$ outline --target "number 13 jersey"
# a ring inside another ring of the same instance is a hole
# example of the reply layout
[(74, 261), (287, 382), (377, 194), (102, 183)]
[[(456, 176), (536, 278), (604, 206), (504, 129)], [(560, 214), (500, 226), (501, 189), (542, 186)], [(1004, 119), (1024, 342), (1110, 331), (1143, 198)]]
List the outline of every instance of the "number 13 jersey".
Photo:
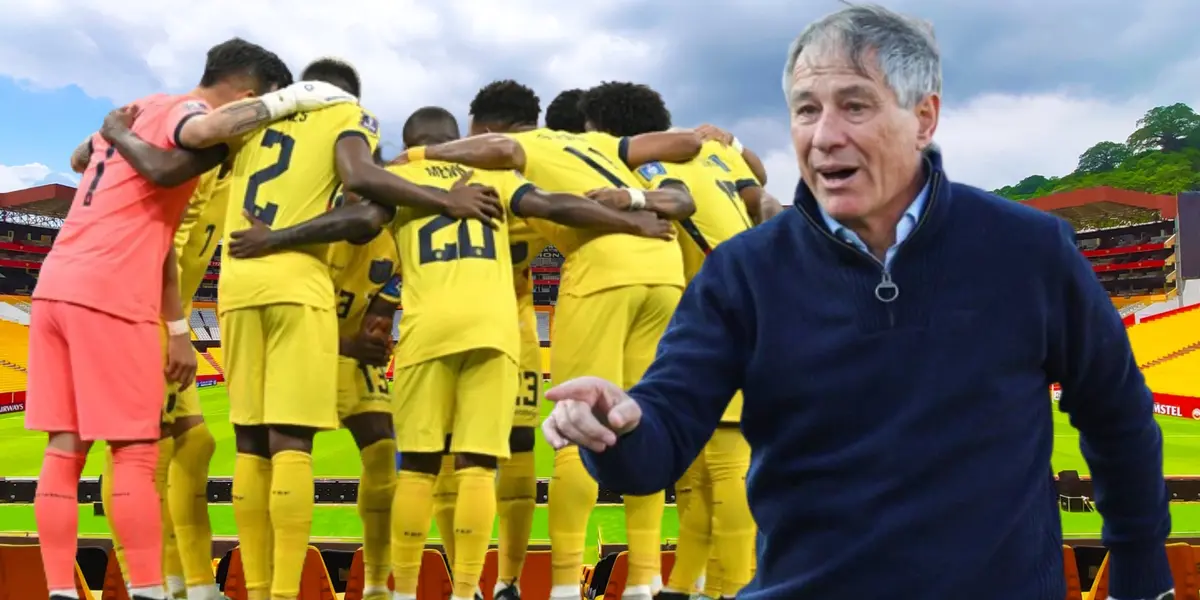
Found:
[[(340, 185), (335, 164), (335, 147), (340, 140), (349, 136), (362, 137), (373, 152), (379, 141), (379, 123), (373, 115), (358, 105), (346, 103), (294, 115), (247, 136), (234, 161), (225, 224), (225, 234), (250, 227), (250, 222), (242, 215), (248, 211), (274, 230), (289, 227), (317, 217), (332, 207)], [(300, 304), (334, 310), (335, 300), (328, 264), (328, 245), (321, 245), (250, 259), (230, 258), (226, 243), (222, 249), (221, 275), (218, 286), (221, 311), (283, 303)]]
[[(400, 336), (395, 353), (395, 367), (399, 368), (468, 350), (490, 348), (503, 352), (517, 362), (519, 355), (519, 333), (507, 221), (513, 218), (521, 197), (534, 187), (516, 172), (475, 170), (470, 182), (495, 188), (505, 211), (505, 220), (494, 230), (476, 220), (455, 220), (447, 216), (400, 208), (392, 225), (401, 259), (401, 307)], [(390, 171), (413, 183), (448, 191), (467, 169), (457, 164), (428, 159), (389, 167)]]

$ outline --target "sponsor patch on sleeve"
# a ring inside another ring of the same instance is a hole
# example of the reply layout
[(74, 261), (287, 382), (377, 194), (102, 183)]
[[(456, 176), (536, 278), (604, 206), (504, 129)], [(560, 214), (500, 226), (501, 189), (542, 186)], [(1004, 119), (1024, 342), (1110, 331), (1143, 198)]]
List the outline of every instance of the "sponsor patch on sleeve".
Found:
[(376, 117), (366, 112), (363, 112), (360, 127), (373, 134), (378, 134), (379, 128), (379, 123)]
[(658, 161), (654, 161), (640, 166), (637, 171), (640, 176), (647, 180), (651, 180), (656, 177), (666, 175), (666, 170), (664, 165)]

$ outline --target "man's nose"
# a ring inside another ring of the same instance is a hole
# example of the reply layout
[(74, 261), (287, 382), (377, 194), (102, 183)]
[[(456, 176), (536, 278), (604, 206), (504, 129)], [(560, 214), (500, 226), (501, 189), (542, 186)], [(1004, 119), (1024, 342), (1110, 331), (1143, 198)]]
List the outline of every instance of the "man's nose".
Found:
[(846, 122), (834, 111), (825, 110), (820, 116), (814, 125), (813, 134), (813, 148), (822, 151), (828, 151), (846, 144)]

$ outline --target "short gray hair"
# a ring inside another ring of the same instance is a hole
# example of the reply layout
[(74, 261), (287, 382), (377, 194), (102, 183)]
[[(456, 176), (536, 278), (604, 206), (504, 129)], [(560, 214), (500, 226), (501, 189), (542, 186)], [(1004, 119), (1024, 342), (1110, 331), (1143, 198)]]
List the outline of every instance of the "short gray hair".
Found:
[(877, 58), (879, 68), (901, 106), (911, 108), (927, 96), (941, 92), (942, 82), (940, 54), (931, 23), (902, 15), (881, 6), (870, 4), (859, 4), (848, 6), (809, 25), (791, 44), (783, 75), (783, 90), (790, 105), (793, 74), (798, 58), (806, 48), (825, 45), (845, 53), (859, 72), (865, 76), (869, 70), (864, 61), (873, 55)]

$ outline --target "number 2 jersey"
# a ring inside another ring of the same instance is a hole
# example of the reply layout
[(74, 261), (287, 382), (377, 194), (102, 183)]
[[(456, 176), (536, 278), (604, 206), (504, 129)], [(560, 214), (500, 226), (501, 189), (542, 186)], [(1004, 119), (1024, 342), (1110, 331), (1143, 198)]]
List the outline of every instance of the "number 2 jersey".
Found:
[[(379, 141), (378, 120), (359, 105), (346, 103), (292, 116), (276, 122), (249, 136), (239, 150), (233, 164), (233, 180), (226, 214), (225, 231), (229, 233), (251, 227), (243, 212), (250, 212), (272, 229), (281, 229), (312, 219), (331, 208), (340, 186), (335, 164), (335, 147), (340, 140), (348, 136), (362, 137), (373, 152)], [(251, 259), (236, 259), (229, 256), (228, 245), (224, 246), (218, 291), (221, 311), (284, 303), (301, 304), (334, 310), (335, 300), (328, 264), (328, 245), (322, 244)]]
[(375, 296), (381, 294), (389, 301), (399, 304), (400, 300), (393, 292), (384, 291), (385, 286), (396, 286), (392, 281), (399, 273), (399, 258), (395, 239), (391, 231), (385, 229), (364, 245), (347, 242), (339, 242), (332, 245), (329, 257), (330, 272), (337, 294), (337, 313), (340, 338), (352, 337), (359, 332), (368, 308)]
[[(602, 234), (586, 230), (567, 227), (536, 219), (529, 219), (530, 226), (542, 233), (565, 257), (560, 285), (561, 292), (581, 296), (611, 288), (632, 285), (661, 285), (684, 286), (682, 260), (678, 245), (673, 242), (624, 234)], [(619, 157), (619, 139), (602, 133), (574, 134), (542, 128), (508, 135), (521, 144), (526, 157), (524, 176), (544, 190), (582, 195), (594, 189), (631, 187), (641, 189), (641, 184)]]
[(683, 253), (685, 278), (689, 283), (698, 271), (705, 257), (719, 244), (752, 227), (753, 223), (739, 194), (743, 188), (760, 185), (749, 167), (737, 151), (716, 141), (708, 141), (703, 145), (699, 154), (690, 161), (683, 163), (648, 162), (634, 170), (638, 178), (648, 189), (656, 189), (669, 183), (681, 183), (688, 188), (697, 209), (691, 217), (678, 222), (679, 240)]
[[(492, 347), (519, 363), (519, 335), (509, 234), (505, 223), (498, 222), (499, 228), (494, 230), (476, 220), (455, 220), (444, 215), (419, 212), (413, 209), (400, 208), (392, 225), (401, 259), (402, 276), (400, 336), (395, 353), (395, 367), (399, 368), (469, 350)], [(390, 171), (413, 183), (448, 191), (467, 169), (457, 164), (430, 160), (424, 160), (388, 167)], [(505, 210), (506, 220), (512, 218), (522, 195), (534, 187), (516, 172), (475, 170), (470, 183), (494, 187)]]
[[(137, 173), (119, 153), (99, 136), (92, 137), (92, 155), (75, 194), (67, 218), (42, 266), (32, 298), (70, 302), (135, 322), (156, 322), (160, 321), (164, 262), (189, 198), (197, 184), (196, 180), (171, 188), (157, 187)], [(140, 112), (132, 127), (133, 133), (150, 144), (167, 149), (181, 147), (178, 134), (186, 120), (210, 111), (205, 103), (194, 97), (158, 94), (135, 101)]]

